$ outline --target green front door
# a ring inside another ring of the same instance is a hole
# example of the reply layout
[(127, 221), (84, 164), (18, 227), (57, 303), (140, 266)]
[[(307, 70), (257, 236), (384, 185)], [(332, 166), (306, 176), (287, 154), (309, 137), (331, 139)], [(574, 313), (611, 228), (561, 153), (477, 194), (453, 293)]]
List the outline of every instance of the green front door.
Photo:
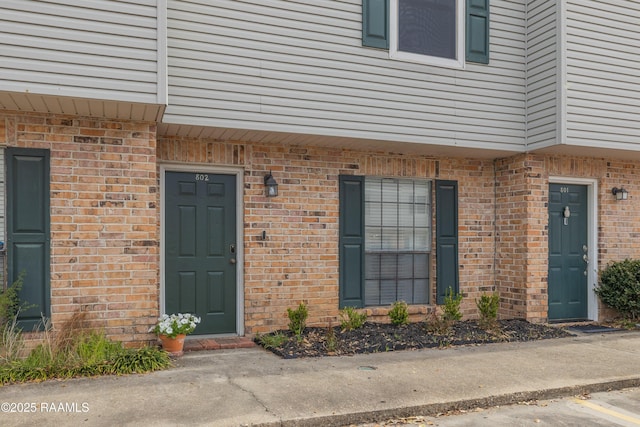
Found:
[(548, 281), (548, 320), (586, 320), (588, 313), (587, 294), (588, 241), (587, 228), (587, 187), (582, 185), (550, 184), (549, 199), (549, 258)]
[(165, 172), (165, 313), (194, 313), (202, 318), (202, 322), (196, 329), (195, 334), (236, 333), (237, 299), (236, 272), (237, 247), (236, 234), (236, 177), (232, 175), (180, 172)]

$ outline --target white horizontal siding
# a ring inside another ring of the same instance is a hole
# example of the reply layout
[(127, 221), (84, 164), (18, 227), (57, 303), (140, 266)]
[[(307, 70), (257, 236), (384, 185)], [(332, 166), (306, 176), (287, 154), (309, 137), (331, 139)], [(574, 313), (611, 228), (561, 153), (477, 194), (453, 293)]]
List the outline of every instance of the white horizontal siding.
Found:
[(0, 91), (110, 100), (154, 104), (162, 103), (163, 84), (158, 62), (158, 28), (156, 0), (105, 1), (67, 0), (48, 1), (40, 0), (1, 0), (0, 6)]
[(321, 2), (270, 0), (248, 0), (244, 1), (206, 0), (177, 1), (169, 0), (168, 5), (168, 36), (169, 104), (163, 120), (166, 124), (207, 126), (255, 131), (291, 132), (318, 135), (478, 147), (518, 151), (524, 147), (524, 47), (524, 6), (515, 2), (497, 0), (491, 1), (491, 63), (487, 66), (468, 62), (465, 71), (390, 60), (387, 51), (361, 47), (361, 0), (349, 0)]
[(640, 149), (640, 67), (640, 1), (610, 0), (606, 2), (589, 0), (569, 0), (567, 4), (567, 73), (566, 77), (567, 91), (567, 144), (635, 150)]
[(527, 136), (527, 143), (530, 149), (553, 144), (557, 142), (557, 99), (558, 59), (557, 45), (558, 41), (558, 20), (556, 2), (552, 0), (529, 0), (527, 6), (527, 104), (526, 108)]

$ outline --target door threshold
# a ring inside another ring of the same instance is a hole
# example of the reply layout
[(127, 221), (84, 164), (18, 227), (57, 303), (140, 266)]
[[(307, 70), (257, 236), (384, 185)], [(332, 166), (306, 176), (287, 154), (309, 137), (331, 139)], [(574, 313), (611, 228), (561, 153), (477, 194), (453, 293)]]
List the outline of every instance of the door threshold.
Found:
[(191, 339), (185, 341), (184, 350), (189, 351), (216, 350), (227, 349), (250, 348), (257, 346), (251, 338), (246, 337), (242, 337), (235, 335), (237, 336), (228, 336), (224, 337), (216, 336), (215, 338), (211, 336), (206, 337), (200, 336), (201, 337), (196, 336), (190, 337)]

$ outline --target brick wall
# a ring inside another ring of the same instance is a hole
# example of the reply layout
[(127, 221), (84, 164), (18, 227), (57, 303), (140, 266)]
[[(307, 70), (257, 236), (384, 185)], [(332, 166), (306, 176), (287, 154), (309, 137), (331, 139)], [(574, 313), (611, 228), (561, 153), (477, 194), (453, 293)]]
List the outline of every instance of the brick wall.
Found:
[(598, 165), (599, 161), (594, 159), (545, 156), (538, 156), (528, 154), (497, 160), (496, 165), (496, 189), (498, 205), (496, 220), (498, 225), (497, 266), (496, 280), (501, 294), (501, 314), (505, 317), (526, 318), (527, 320), (540, 322), (547, 320), (548, 304), (547, 284), (548, 276), (548, 200), (549, 176), (560, 176), (574, 178), (592, 178), (601, 175)]
[[(520, 155), (494, 161), (406, 155), (278, 144), (254, 144), (183, 138), (162, 139), (156, 151), (155, 124), (48, 115), (1, 113), (0, 118), (0, 145), (51, 149), (52, 315), (54, 328), (80, 308), (90, 311), (90, 321), (113, 337), (131, 342), (149, 340), (146, 330), (158, 314), (159, 284), (159, 180), (157, 159), (163, 162), (243, 167), (244, 171), (244, 244), (245, 330), (250, 334), (287, 327), (286, 309), (304, 300), (310, 308), (310, 325), (324, 325), (338, 322), (338, 175), (343, 174), (458, 180), (459, 186), (459, 244), (460, 278), (465, 318), (476, 317), (475, 299), (483, 293), (500, 290), (502, 317), (523, 317), (536, 321), (546, 319), (547, 241), (547, 205), (549, 176), (598, 178), (599, 234), (598, 262), (601, 268), (609, 261), (640, 257), (640, 177), (634, 162), (560, 156)], [(271, 170), (280, 185), (280, 196), (271, 200), (264, 196), (263, 176)], [(617, 203), (609, 190), (623, 185), (629, 192), (629, 200)], [(414, 320), (423, 317), (431, 307), (412, 307)], [(369, 309), (378, 320), (385, 320), (386, 309)], [(432, 290), (435, 284), (435, 257), (432, 261)], [(268, 238), (260, 239), (264, 230)]]
[[(637, 161), (628, 160), (575, 157), (549, 156), (544, 158), (547, 175), (598, 178), (598, 191), (597, 195), (598, 211), (598, 269), (603, 269), (609, 262), (620, 261), (628, 258), (635, 259), (640, 259), (640, 171)], [(618, 316), (617, 312), (599, 303), (599, 319), (608, 319)], [(611, 191), (613, 187), (623, 187), (629, 192), (628, 199), (624, 201), (617, 201)]]
[[(348, 174), (435, 179), (455, 179), (459, 181), (460, 205), (460, 276), (466, 298), (462, 308), (467, 316), (474, 316), (476, 311), (474, 298), (493, 287), (494, 228), (493, 223), (493, 165), (491, 161), (434, 158), (383, 153), (369, 153), (337, 149), (274, 144), (267, 145), (195, 140), (182, 137), (159, 140), (158, 156), (161, 161), (243, 166), (245, 170), (244, 214), (245, 248), (244, 258), (245, 324), (247, 333), (265, 332), (287, 327), (286, 309), (295, 307), (301, 300), (309, 305), (309, 325), (325, 325), (338, 322), (338, 286), (339, 274), (338, 251), (338, 175)], [(263, 178), (270, 170), (279, 184), (279, 197), (270, 199), (264, 196)], [(378, 320), (386, 321), (386, 309), (368, 310)], [(412, 308), (415, 320), (426, 315), (427, 307)], [(432, 277), (435, 277), (435, 259), (432, 259)], [(266, 240), (260, 240), (263, 230), (267, 236)]]
[(526, 318), (525, 300), (527, 280), (526, 269), (526, 257), (527, 233), (525, 227), (527, 216), (525, 200), (528, 193), (526, 186), (526, 164), (524, 156), (517, 156), (512, 158), (498, 160), (495, 165), (497, 246), (496, 261), (496, 284), (501, 296), (500, 316), (508, 318)]
[(462, 159), (441, 159), (439, 163), (439, 170), (438, 179), (449, 179), (458, 181), (459, 249), (459, 267), (460, 289), (464, 297), (461, 307), (465, 319), (477, 317), (477, 308), (475, 302), (482, 294), (491, 293), (496, 290), (495, 281), (495, 264), (496, 232), (494, 219), (496, 210), (496, 195), (494, 189), (494, 163), (489, 160), (485, 161)]
[[(640, 189), (640, 172), (635, 161), (578, 157), (533, 155), (529, 154), (496, 161), (496, 177), (498, 240), (497, 250), (496, 281), (501, 293), (501, 315), (508, 317), (523, 317), (533, 321), (545, 321), (547, 314), (548, 237), (548, 213), (547, 208), (549, 176), (598, 179), (598, 268), (603, 268), (608, 262), (640, 257), (640, 199), (637, 194)], [(622, 186), (629, 191), (629, 200), (617, 202), (611, 192), (612, 188)], [(614, 313), (600, 305), (600, 318), (611, 317)]]
[(132, 343), (149, 340), (147, 329), (158, 313), (158, 204), (159, 196), (157, 186), (155, 124), (64, 116), (0, 113), (0, 144), (17, 147), (50, 149), (51, 159), (51, 310), (54, 329), (78, 310), (86, 310), (91, 325), (118, 339)]
[[(599, 196), (599, 217), (600, 221), (599, 234), (600, 245), (598, 249), (598, 256), (601, 268), (611, 261), (619, 261), (629, 258), (640, 259), (640, 169), (635, 161), (606, 161), (602, 160), (599, 167), (603, 172), (601, 176)], [(613, 187), (624, 187), (628, 192), (628, 199), (623, 201), (617, 201), (611, 191)]]

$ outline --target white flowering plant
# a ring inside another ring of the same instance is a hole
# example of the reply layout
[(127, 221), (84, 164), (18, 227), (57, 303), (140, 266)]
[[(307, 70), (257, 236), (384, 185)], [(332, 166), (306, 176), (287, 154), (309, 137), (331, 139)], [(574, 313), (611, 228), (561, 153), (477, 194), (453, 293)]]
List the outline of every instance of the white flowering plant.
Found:
[(164, 314), (158, 318), (158, 322), (148, 330), (158, 335), (164, 335), (173, 338), (180, 334), (189, 334), (193, 332), (197, 325), (201, 321), (200, 317), (187, 313), (179, 313), (170, 315)]

